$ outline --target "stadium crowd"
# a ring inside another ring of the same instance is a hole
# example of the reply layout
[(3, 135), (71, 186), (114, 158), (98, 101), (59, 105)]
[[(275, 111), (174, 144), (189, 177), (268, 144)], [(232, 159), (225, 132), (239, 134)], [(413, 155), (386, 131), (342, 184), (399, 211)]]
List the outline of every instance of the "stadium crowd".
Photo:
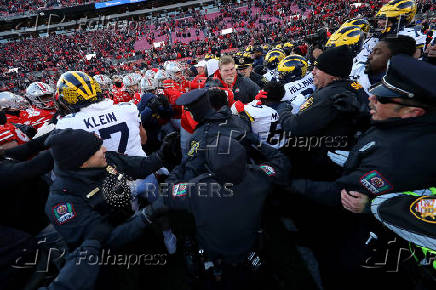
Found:
[[(80, 30), (68, 35), (54, 35), (1, 44), (0, 107), (0, 176), (3, 198), (0, 208), (0, 286), (5, 289), (138, 289), (146, 286), (156, 289), (434, 289), (436, 282), (436, 190), (435, 186), (436, 106), (436, 53), (434, 3), (413, 0), (369, 1), (300, 0), (296, 1), (258, 1), (243, 3), (224, 3), (212, 14), (189, 10), (182, 18), (157, 21), (138, 21), (133, 29)], [(31, 5), (14, 4), (21, 9), (31, 9)], [(233, 28), (233, 33), (220, 34), (226, 28)], [(159, 40), (165, 43), (159, 47), (152, 45)]]
[(4, 16), (25, 14), (30, 12), (47, 9), (59, 8), (75, 6), (89, 3), (100, 2), (106, 2), (103, 0), (95, 0), (91, 1), (83, 0), (43, 0), (21, 1), (15, 1), (11, 2), (11, 1), (2, 0), (0, 3), (0, 14)]

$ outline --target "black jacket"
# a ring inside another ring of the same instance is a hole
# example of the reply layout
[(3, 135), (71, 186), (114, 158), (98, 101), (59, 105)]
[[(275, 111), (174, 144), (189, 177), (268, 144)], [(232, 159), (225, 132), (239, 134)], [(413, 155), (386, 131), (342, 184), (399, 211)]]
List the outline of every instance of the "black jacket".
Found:
[(436, 133), (435, 129), (436, 123), (436, 114), (428, 114), (420, 117), (402, 119), (394, 118), (389, 120), (372, 122), (372, 127), (361, 136), (358, 142), (351, 151), (345, 166), (343, 175), (334, 182), (318, 182), (310, 180), (295, 180), (291, 183), (293, 191), (325, 204), (340, 206), (340, 189), (359, 191), (372, 197), (382, 194), (425, 188), (435, 185), (436, 169), (434, 162), (436, 158)]
[[(127, 221), (118, 225), (111, 224), (109, 215), (97, 210), (97, 200), (102, 200), (101, 195), (101, 190), (96, 192), (95, 195), (87, 197), (90, 192), (97, 188), (101, 188), (103, 181), (106, 176), (106, 170), (101, 168), (89, 169), (65, 170), (60, 169), (55, 165), (54, 172), (56, 177), (50, 188), (50, 193), (45, 206), (45, 211), (50, 221), (58, 232), (65, 240), (69, 247), (73, 249), (81, 244), (87, 237), (91, 228), (94, 228), (100, 224), (109, 224), (114, 227), (112, 233), (106, 242), (107, 245), (112, 248), (117, 248), (133, 240), (139, 236), (146, 225), (143, 219), (139, 214), (132, 217)], [(144, 178), (158, 169), (162, 166), (161, 160), (155, 155), (148, 157), (143, 157), (125, 156), (115, 152), (106, 152), (106, 158), (109, 164), (114, 165), (118, 171), (126, 174), (133, 178)]]
[[(239, 184), (234, 185), (230, 183), (225, 185), (216, 181), (211, 171), (192, 178), (186, 175), (180, 175), (181, 171), (174, 171), (167, 180), (170, 191), (165, 196), (165, 202), (170, 208), (185, 209), (194, 215), (199, 246), (203, 248), (209, 257), (213, 259), (220, 257), (229, 263), (240, 262), (244, 259), (249, 251), (253, 249), (260, 224), (260, 219), (264, 201), (271, 189), (273, 184), (286, 184), (288, 180), (289, 161), (281, 152), (263, 143), (260, 147), (260, 153), (264, 158), (264, 162), (258, 165), (252, 164), (248, 165), (245, 176)], [(186, 186), (186, 192), (181, 191), (181, 186)], [(239, 170), (236, 168), (229, 168), (229, 170)]]
[[(239, 100), (245, 104), (253, 101), (255, 97), (259, 92), (260, 88), (257, 84), (250, 79), (242, 76), (243, 75), (238, 74), (235, 82), (231, 88), (233, 92), (235, 101)], [(222, 81), (222, 80), (218, 70), (214, 76), (215, 77), (209, 77), (205, 87), (212, 87), (216, 86), (224, 88), (230, 88), (229, 86)]]
[(2, 202), (0, 208), (0, 215), (1, 225), (12, 227), (19, 229), (31, 234), (36, 234), (42, 230), (49, 222), (43, 211), (44, 205), (48, 195), (48, 185), (41, 177), (53, 169), (53, 160), (49, 152), (43, 144), (48, 134), (32, 140), (22, 145), (9, 149), (4, 152), (4, 157), (0, 157), (0, 180), (2, 196)]
[[(279, 120), (284, 131), (289, 133), (293, 136), (306, 136), (310, 137), (315, 136), (321, 137), (326, 136), (332, 137), (337, 145), (329, 146), (325, 143), (321, 144), (322, 149), (328, 147), (328, 150), (346, 150), (354, 145), (354, 136), (357, 130), (368, 127), (369, 121), (368, 96), (358, 84), (349, 80), (340, 80), (333, 82), (327, 86), (316, 91), (301, 107), (299, 113), (294, 114), (287, 108), (283, 107), (279, 107)], [(344, 137), (346, 146), (342, 146)]]
[(266, 84), (264, 80), (263, 76), (262, 76), (258, 74), (253, 71), (250, 74), (250, 79), (255, 83), (261, 88), (263, 88), (265, 85)]
[(237, 116), (232, 114), (230, 110), (227, 106), (223, 106), (220, 110), (206, 117), (206, 118), (203, 122), (199, 123), (191, 137), (189, 146), (188, 157), (182, 164), (174, 169), (174, 171), (180, 171), (179, 175), (184, 176), (189, 179), (197, 176), (207, 171), (206, 170), (204, 165), (205, 163), (205, 158), (204, 153), (206, 149), (206, 144), (211, 144), (212, 140), (217, 138), (222, 135), (231, 137), (236, 139), (251, 131), (250, 124), (244, 120)]
[(318, 90), (302, 105), (300, 111), (294, 115), (291, 110), (281, 105), (277, 109), (279, 113), (279, 121), (289, 141), (285, 149), (294, 163), (293, 177), (308, 178), (319, 180), (335, 180), (340, 174), (341, 168), (332, 162), (327, 155), (327, 151), (348, 150), (356, 143), (356, 133), (367, 129), (369, 125), (368, 97), (360, 85), (349, 80), (334, 81), (334, 82), (323, 88)]

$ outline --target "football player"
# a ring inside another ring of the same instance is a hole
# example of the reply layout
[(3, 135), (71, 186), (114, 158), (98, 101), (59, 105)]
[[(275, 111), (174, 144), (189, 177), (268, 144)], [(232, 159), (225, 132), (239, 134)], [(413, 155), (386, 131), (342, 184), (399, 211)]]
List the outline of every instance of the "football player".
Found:
[(128, 74), (123, 78), (124, 90), (127, 94), (128, 95), (124, 95), (125, 97), (123, 101), (125, 102), (132, 101), (136, 104), (138, 104), (140, 100), (140, 83), (142, 78), (140, 74), (136, 73), (132, 73)]
[(141, 145), (141, 136), (145, 142), (145, 132), (140, 123), (139, 114), (138, 110), (134, 104), (126, 101), (115, 106), (112, 100), (104, 98), (99, 87), (94, 79), (83, 72), (77, 71), (69, 71), (61, 75), (57, 84), (56, 97), (56, 101), (60, 109), (64, 111), (65, 116), (58, 120), (56, 125), (56, 129), (63, 129), (67, 128), (80, 129), (95, 133), (103, 139), (103, 145), (110, 151), (114, 151), (133, 156), (146, 156)]
[(22, 110), (22, 115), (20, 117), (22, 124), (29, 125), (37, 129), (41, 128), (45, 124), (49, 122), (53, 117), (55, 115), (56, 111), (54, 103), (54, 89), (47, 84), (42, 82), (33, 82), (27, 87), (25, 96), (30, 102), (31, 106), (23, 112)]
[(275, 108), (279, 104), (285, 93), (283, 85), (278, 82), (273, 81), (266, 84), (265, 89), (258, 94), (253, 101), (247, 104), (244, 104), (240, 101), (236, 101), (231, 107), (232, 113), (242, 115), (242, 117), (250, 120), (252, 132), (258, 136), (260, 142), (268, 144), (275, 148), (281, 148), (286, 142), (286, 138), (279, 122), (279, 115)]
[(265, 65), (267, 69), (267, 71), (263, 76), (267, 82), (274, 80), (275, 81), (279, 80), (278, 79), (278, 74), (277, 67), (280, 61), (286, 56), (284, 52), (280, 49), (277, 48), (270, 50), (267, 54), (265, 58)]
[(27, 108), (28, 102), (23, 98), (19, 96), (9, 92), (2, 92), (0, 95), (0, 146), (2, 150), (5, 150), (25, 143), (29, 141), (29, 139), (16, 125), (12, 123), (7, 120), (6, 112), (19, 112)]
[(413, 37), (416, 41), (417, 55), (422, 51), (422, 47), (425, 45), (426, 37), (421, 32), (419, 28), (414, 26), (409, 26), (412, 22), (416, 14), (417, 8), (416, 4), (414, 0), (392, 0), (383, 5), (376, 15), (377, 20), (377, 30), (373, 37), (369, 38), (364, 42), (363, 47), (359, 54), (354, 58), (354, 63), (365, 63), (368, 57), (379, 40), (386, 36), (396, 35), (400, 34)]
[(285, 93), (282, 101), (290, 101), (293, 107), (293, 112), (294, 114), (298, 112), (300, 107), (312, 94), (315, 90), (315, 87), (313, 83), (313, 77), (312, 72), (307, 72), (308, 68), (308, 61), (303, 57), (296, 54), (291, 54), (283, 59), (278, 66), (279, 80), (284, 86)]
[(163, 89), (164, 95), (168, 97), (169, 102), (172, 106), (174, 113), (172, 123), (175, 128), (180, 128), (180, 120), (182, 113), (182, 107), (175, 104), (176, 100), (185, 92), (189, 91), (189, 84), (183, 76), (182, 69), (179, 63), (175, 62), (168, 62), (165, 67), (165, 71), (168, 77), (167, 79), (163, 81)]
[(112, 98), (112, 88), (113, 86), (112, 81), (108, 76), (103, 74), (99, 74), (94, 76), (95, 81), (99, 84), (103, 95), (108, 98)]

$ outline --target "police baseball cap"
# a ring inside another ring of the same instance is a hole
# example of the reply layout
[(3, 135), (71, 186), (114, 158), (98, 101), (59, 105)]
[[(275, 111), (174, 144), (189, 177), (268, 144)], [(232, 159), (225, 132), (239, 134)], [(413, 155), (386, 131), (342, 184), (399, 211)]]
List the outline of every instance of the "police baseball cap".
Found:
[(413, 99), (428, 104), (436, 104), (436, 88), (434, 84), (436, 73), (436, 67), (423, 61), (419, 61), (410, 56), (401, 54), (392, 57), (388, 64), (387, 72), (379, 85), (370, 90), (371, 94), (382, 97)]
[(245, 69), (251, 65), (255, 61), (249, 57), (243, 56), (240, 57), (236, 58), (235, 61), (236, 69), (239, 70)]
[(198, 100), (202, 97), (207, 93), (208, 89), (204, 88), (202, 88), (198, 89), (192, 90), (186, 93), (181, 95), (176, 101), (176, 105), (188, 105)]

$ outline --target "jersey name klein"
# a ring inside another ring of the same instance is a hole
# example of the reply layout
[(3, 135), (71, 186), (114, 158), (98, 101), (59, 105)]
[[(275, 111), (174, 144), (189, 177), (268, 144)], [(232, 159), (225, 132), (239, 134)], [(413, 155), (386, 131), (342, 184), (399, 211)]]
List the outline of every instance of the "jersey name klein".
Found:
[(114, 112), (110, 112), (105, 114), (94, 117), (93, 116), (88, 118), (83, 119), (83, 121), (87, 129), (95, 128), (100, 126), (105, 125), (109, 123), (116, 122), (118, 121), (116, 117)]

